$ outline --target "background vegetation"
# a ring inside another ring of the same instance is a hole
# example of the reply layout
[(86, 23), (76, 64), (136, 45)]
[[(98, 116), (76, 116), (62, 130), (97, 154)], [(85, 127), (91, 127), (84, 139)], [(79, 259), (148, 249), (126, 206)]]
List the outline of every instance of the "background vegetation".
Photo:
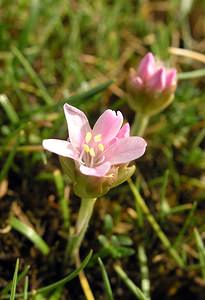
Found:
[[(93, 248), (93, 255), (86, 267), (85, 272), (95, 299), (145, 299), (175, 299), (204, 299), (205, 277), (205, 250), (203, 242), (205, 235), (205, 128), (205, 96), (204, 92), (205, 60), (205, 2), (197, 0), (144, 1), (72, 0), (43, 0), (20, 1), (0, 0), (0, 216), (0, 277), (1, 297), (14, 299), (16, 287), (18, 292), (25, 291), (21, 299), (30, 299), (31, 295), (27, 293), (56, 282), (66, 275), (77, 268), (68, 260), (64, 259), (68, 230), (75, 222), (80, 200), (72, 194), (72, 188), (63, 178), (57, 156), (44, 153), (41, 144), (44, 138), (66, 138), (67, 130), (62, 108), (63, 103), (67, 102), (84, 110), (93, 123), (105, 108), (120, 109), (131, 124), (134, 116), (126, 103), (126, 84), (129, 68), (137, 66), (139, 59), (150, 50), (169, 65), (178, 69), (179, 79), (175, 100), (164, 112), (152, 118), (145, 134), (148, 145), (146, 155), (137, 162), (137, 171), (130, 185), (124, 184), (98, 200), (89, 230), (80, 253), (83, 259)], [(79, 280), (75, 278), (66, 285), (62, 282), (38, 293), (35, 299), (86, 299)], [(112, 293), (107, 282), (103, 282), (101, 272), (106, 270), (110, 282)], [(150, 211), (144, 215), (141, 203), (146, 203)], [(15, 274), (11, 292), (8, 285)], [(97, 257), (103, 259), (99, 264)]]

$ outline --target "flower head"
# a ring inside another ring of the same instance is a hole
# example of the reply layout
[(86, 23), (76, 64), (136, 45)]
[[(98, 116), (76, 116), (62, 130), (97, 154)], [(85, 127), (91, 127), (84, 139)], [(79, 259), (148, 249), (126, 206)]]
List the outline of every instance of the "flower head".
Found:
[(175, 91), (177, 83), (177, 74), (176, 69), (167, 69), (161, 62), (157, 63), (152, 53), (148, 53), (141, 61), (137, 69), (138, 70), (131, 69), (130, 74), (129, 83), (129, 87), (131, 94), (138, 97), (138, 99), (129, 100), (131, 107), (137, 110), (142, 110), (146, 114), (153, 114), (165, 108), (173, 99), (173, 95)]
[(175, 89), (176, 87), (176, 69), (166, 69), (161, 63), (157, 64), (154, 57), (152, 53), (148, 53), (141, 61), (138, 67), (137, 71), (133, 70), (131, 72), (131, 79), (134, 85), (136, 84), (136, 88), (144, 88), (151, 91), (158, 92), (162, 92), (168, 89)]
[(116, 112), (111, 110), (107, 110), (99, 117), (92, 130), (84, 113), (71, 105), (65, 104), (64, 107), (64, 111), (68, 126), (69, 137), (66, 141), (55, 139), (48, 139), (43, 141), (43, 147), (49, 151), (50, 151), (64, 157), (68, 157), (74, 160), (76, 168), (84, 175), (100, 177), (106, 176), (114, 165), (126, 164), (133, 160), (138, 158), (144, 154), (146, 146), (146, 143), (142, 137), (130, 137), (129, 134), (130, 129), (128, 122), (122, 127), (123, 117), (120, 111)]
[(60, 160), (64, 170), (74, 184), (75, 193), (80, 196), (98, 196), (103, 194), (108, 191), (111, 187), (118, 185), (130, 177), (134, 173), (135, 166), (128, 167), (127, 164), (131, 161), (138, 158), (144, 154), (146, 147), (146, 143), (144, 139), (140, 137), (129, 137), (130, 129), (128, 122), (122, 127), (123, 117), (120, 111), (116, 112), (109, 109), (104, 112), (98, 119), (93, 128), (90, 127), (88, 120), (84, 113), (71, 105), (65, 104), (64, 111), (68, 127), (68, 140), (48, 139), (43, 141), (43, 147), (47, 150), (60, 155)]

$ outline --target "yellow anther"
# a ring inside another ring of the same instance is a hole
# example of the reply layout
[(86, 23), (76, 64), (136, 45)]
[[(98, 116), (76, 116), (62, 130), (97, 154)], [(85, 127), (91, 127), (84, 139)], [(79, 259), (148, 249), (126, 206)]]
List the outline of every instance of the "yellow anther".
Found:
[(114, 174), (112, 173), (108, 175), (105, 177), (112, 178), (114, 177)]
[(95, 142), (100, 142), (102, 140), (102, 136), (103, 135), (99, 134), (95, 136), (94, 139)]
[(90, 148), (89, 152), (92, 157), (95, 157), (95, 152), (93, 148)]
[(104, 150), (104, 145), (101, 143), (98, 144), (98, 148), (102, 153)]
[(83, 148), (86, 153), (89, 153), (90, 151), (90, 149), (88, 145), (87, 144), (83, 144)]
[(92, 136), (91, 132), (87, 132), (85, 139), (86, 143), (89, 143), (91, 141), (92, 137)]

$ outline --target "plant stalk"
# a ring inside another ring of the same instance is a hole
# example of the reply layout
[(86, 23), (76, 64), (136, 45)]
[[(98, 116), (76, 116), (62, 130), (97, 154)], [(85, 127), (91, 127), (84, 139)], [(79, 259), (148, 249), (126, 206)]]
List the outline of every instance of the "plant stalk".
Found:
[(79, 212), (78, 217), (76, 224), (75, 232), (70, 238), (66, 253), (66, 258), (70, 257), (75, 258), (78, 253), (86, 232), (92, 215), (94, 206), (97, 198), (82, 198)]
[(138, 113), (135, 114), (135, 118), (133, 123), (132, 126), (131, 131), (132, 135), (143, 136), (148, 124), (149, 120), (149, 116), (145, 115), (142, 115), (144, 114), (138, 112)]

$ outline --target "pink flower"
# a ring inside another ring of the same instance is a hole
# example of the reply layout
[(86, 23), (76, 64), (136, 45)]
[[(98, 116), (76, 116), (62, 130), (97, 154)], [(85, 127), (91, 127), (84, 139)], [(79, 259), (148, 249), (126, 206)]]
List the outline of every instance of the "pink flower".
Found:
[(133, 160), (138, 158), (144, 154), (146, 147), (146, 143), (144, 139), (140, 137), (130, 137), (129, 134), (130, 128), (128, 122), (122, 127), (123, 119), (122, 113), (118, 111), (116, 112), (108, 109), (99, 117), (92, 130), (89, 124), (88, 120), (84, 113), (71, 105), (65, 104), (64, 109), (65, 116), (67, 121), (69, 136), (68, 140), (48, 139), (43, 141), (43, 147), (47, 150), (57, 154), (61, 156), (73, 159), (77, 168), (82, 174), (92, 176), (100, 177), (109, 176), (109, 171), (116, 165), (126, 164)]
[(128, 103), (133, 110), (137, 112), (147, 116), (151, 116), (156, 114), (163, 110), (172, 103), (177, 85), (177, 73), (176, 69), (166, 69), (162, 62), (156, 62), (156, 61), (152, 53), (148, 53), (141, 61), (137, 69), (138, 70), (131, 69), (130, 75), (127, 82), (127, 87), (129, 93), (127, 99)]
[(154, 57), (152, 53), (149, 53), (145, 55), (145, 56), (141, 61), (137, 70), (138, 71), (132, 70), (131, 75), (131, 79), (132, 85), (136, 87), (138, 89), (147, 89), (148, 91), (152, 91), (158, 93), (160, 93), (168, 90), (172, 90), (174, 91), (176, 87), (177, 75), (176, 69), (168, 69), (163, 66), (164, 65), (157, 64)]

